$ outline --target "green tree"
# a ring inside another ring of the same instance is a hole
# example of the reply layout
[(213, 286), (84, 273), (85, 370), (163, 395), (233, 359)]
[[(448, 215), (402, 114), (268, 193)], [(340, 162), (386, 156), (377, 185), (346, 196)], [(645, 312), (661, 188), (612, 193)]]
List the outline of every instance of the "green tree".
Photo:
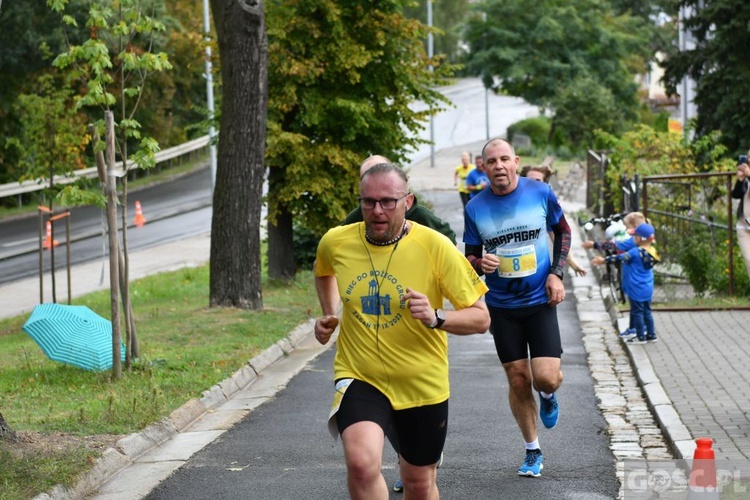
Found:
[(217, 34), (223, 86), (223, 94), (211, 233), (210, 277), (210, 305), (215, 306), (231, 306), (249, 309), (261, 309), (263, 305), (261, 289), (260, 230), (263, 177), (265, 170), (264, 158), (266, 137), (267, 71), (268, 46), (262, 1), (210, 0)]
[[(427, 61), (423, 41), (427, 34), (425, 25), (402, 15), (405, 0), (359, 1), (345, 2), (333, 0), (272, 0), (267, 3), (269, 43), (269, 131), (266, 158), (269, 169), (268, 218), (269, 245), (268, 250), (269, 275), (280, 280), (294, 277), (293, 220), (311, 229), (318, 235), (340, 222), (355, 205), (359, 179), (358, 166), (369, 154), (383, 154), (397, 162), (403, 160), (410, 149), (423, 142), (417, 136), (429, 116), (444, 99), (434, 88), (451, 67), (439, 64), (439, 58)], [(417, 100), (425, 104), (419, 108), (411, 107)]]
[[(66, 51), (57, 56), (53, 64), (60, 69), (69, 69), (71, 76), (79, 81), (85, 89), (77, 102), (78, 107), (90, 107), (113, 113), (117, 139), (114, 145), (125, 175), (121, 178), (121, 220), (123, 269), (121, 287), (127, 337), (126, 366), (130, 366), (131, 359), (138, 356), (138, 343), (131, 311), (129, 291), (129, 263), (127, 229), (127, 173), (132, 168), (151, 168), (155, 163), (154, 155), (160, 146), (153, 138), (142, 134), (140, 122), (134, 116), (140, 107), (149, 77), (157, 73), (171, 69), (166, 53), (158, 51), (165, 41), (162, 33), (166, 27), (154, 16), (157, 12), (163, 17), (164, 3), (158, 0), (143, 4), (138, 0), (121, 0), (114, 4), (108, 1), (92, 1), (83, 28), (74, 16), (65, 11), (69, 0), (47, 0), (48, 6), (59, 15), (67, 30), (80, 33), (83, 29), (89, 37), (81, 44), (69, 43)], [(121, 375), (119, 349), (113, 349), (113, 376), (118, 379)], [(113, 325), (114, 343), (119, 339), (119, 325)], [(103, 118), (97, 122), (99, 136), (103, 134)], [(77, 201), (75, 191), (67, 193), (69, 200)], [(109, 205), (107, 210), (116, 211), (118, 207)], [(118, 259), (120, 255), (111, 255), (109, 259)], [(113, 227), (109, 227), (110, 233), (117, 230)]]
[(552, 129), (549, 136), (554, 136), (556, 127), (574, 149), (586, 148), (594, 139), (594, 131), (600, 129), (615, 133), (622, 130), (622, 125), (618, 120), (619, 115), (616, 101), (610, 90), (588, 76), (575, 79), (556, 93), (551, 102), (552, 107), (555, 111)]
[(694, 80), (696, 88), (694, 101), (698, 110), (696, 129), (697, 135), (706, 135), (715, 130), (722, 130), (722, 141), (730, 152), (747, 151), (750, 132), (750, 50), (750, 3), (740, 0), (685, 0), (675, 2), (682, 7), (692, 9), (693, 14), (685, 20), (685, 29), (689, 31), (695, 43), (695, 49), (681, 51), (674, 45), (663, 65), (665, 69), (664, 81), (670, 93), (675, 93), (683, 78), (688, 77)]
[[(50, 75), (42, 75), (38, 80), (32, 94), (20, 94), (14, 107), (17, 115), (20, 119), (19, 127), (15, 136), (7, 138), (6, 147), (17, 150), (18, 166), (21, 173), (19, 180), (46, 180), (47, 187), (44, 191), (49, 210), (53, 211), (53, 203), (61, 188), (54, 183), (55, 176), (70, 176), (74, 170), (85, 168), (85, 149), (91, 138), (88, 133), (85, 116), (73, 111), (73, 90), (63, 82), (57, 81)], [(88, 202), (97, 202), (96, 198), (87, 197)]]
[(0, 92), (0, 183), (16, 182), (24, 173), (19, 165), (19, 150), (4, 148), (8, 138), (15, 136), (22, 125), (15, 106), (21, 94), (31, 95), (37, 91), (38, 79), (42, 74), (50, 73), (51, 54), (57, 54), (65, 48), (63, 30), (58, 17), (41, 2), (6, 2), (0, 13)]
[[(462, 45), (463, 35), (466, 25), (466, 20), (471, 11), (469, 7), (470, 3), (466, 0), (432, 0), (433, 27), (436, 29), (433, 38), (433, 46), (434, 54), (443, 54), (449, 63), (460, 63), (464, 57), (465, 51)], [(427, 0), (419, 0), (411, 5), (407, 4), (403, 11), (406, 17), (419, 20), (422, 24), (427, 24)]]
[[(206, 129), (194, 126), (206, 117), (200, 106), (205, 107), (204, 50), (202, 7), (198, 4), (173, 0), (163, 0), (164, 6), (151, 12), (165, 26), (165, 30), (155, 42), (154, 50), (168, 53), (174, 70), (150, 75), (150, 85), (146, 86), (133, 116), (141, 125), (141, 134), (154, 138), (165, 148), (206, 133)], [(91, 36), (88, 29), (66, 29), (60, 21), (60, 16), (43, 2), (6, 2), (0, 13), (0, 90), (0, 183), (17, 181), (22, 173), (17, 169), (18, 159), (17, 150), (3, 148), (7, 138), (17, 134), (20, 119), (13, 105), (21, 94), (31, 94), (39, 76), (55, 72), (51, 64), (53, 56), (67, 50), (67, 45), (81, 45)], [(64, 11), (83, 28), (88, 15), (90, 0), (69, 0)], [(80, 111), (88, 115), (90, 122), (101, 119), (100, 109), (84, 108)], [(87, 165), (93, 167), (93, 159), (89, 151)], [(10, 198), (1, 201), (14, 201)]]
[[(714, 132), (689, 142), (679, 134), (658, 131), (649, 126), (637, 125), (631, 130), (619, 136), (597, 131), (596, 136), (597, 147), (611, 151), (609, 157), (610, 161), (606, 176), (606, 180), (615, 206), (621, 206), (622, 196), (620, 185), (622, 175), (632, 179), (637, 174), (641, 176), (671, 174), (685, 174), (715, 171), (730, 171), (736, 164), (725, 158), (726, 148), (720, 144), (720, 133)], [(664, 198), (665, 207), (679, 203), (674, 198)], [(705, 197), (713, 200), (714, 196), (709, 194)]]
[[(477, 10), (486, 13), (486, 20), (476, 16), (471, 19), (467, 36), (471, 49), (469, 65), (472, 72), (483, 77), (486, 86), (493, 86), (498, 79), (501, 87), (494, 90), (523, 98), (531, 103), (556, 112), (555, 105), (564, 101), (558, 94), (578, 82), (595, 82), (610, 94), (616, 105), (610, 123), (626, 123), (636, 120), (638, 110), (637, 87), (633, 80), (636, 74), (645, 72), (651, 53), (649, 42), (653, 27), (639, 17), (615, 13), (606, 0), (545, 0), (537, 2), (489, 0), (476, 6)], [(583, 121), (585, 112), (581, 110), (577, 114)], [(579, 136), (578, 132), (572, 130), (568, 135)], [(575, 109), (568, 109), (565, 113), (575, 113)]]

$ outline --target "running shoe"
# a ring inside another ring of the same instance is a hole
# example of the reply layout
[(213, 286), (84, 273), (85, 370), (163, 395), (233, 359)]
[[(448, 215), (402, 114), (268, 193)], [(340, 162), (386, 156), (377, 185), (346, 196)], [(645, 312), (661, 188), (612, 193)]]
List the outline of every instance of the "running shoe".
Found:
[(540, 477), (543, 466), (543, 456), (541, 450), (536, 449), (534, 450), (526, 450), (526, 454), (523, 462), (517, 471), (517, 475), (529, 477)]
[(555, 427), (558, 421), (559, 409), (556, 394), (552, 394), (551, 398), (547, 399), (543, 397), (540, 392), (539, 396), (540, 406), (539, 410), (540, 418), (546, 428), (551, 429)]
[(645, 344), (647, 340), (645, 336), (640, 337), (636, 336), (628, 339), (625, 342), (632, 345), (635, 344)]
[(404, 488), (403, 486), (403, 482), (400, 478), (393, 483), (392, 488), (394, 492), (398, 493), (402, 493)]
[(659, 340), (655, 334), (653, 335), (647, 335), (646, 337), (646, 341), (649, 342), (658, 342), (658, 340)]
[(619, 333), (619, 337), (625, 339), (633, 337), (637, 335), (636, 332), (635, 328), (629, 328), (624, 331)]

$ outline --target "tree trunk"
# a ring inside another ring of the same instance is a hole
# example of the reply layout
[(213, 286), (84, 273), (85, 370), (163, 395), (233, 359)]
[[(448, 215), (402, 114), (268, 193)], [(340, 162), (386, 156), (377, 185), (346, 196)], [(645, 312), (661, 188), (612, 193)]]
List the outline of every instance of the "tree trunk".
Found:
[(115, 142), (114, 117), (112, 111), (105, 111), (105, 139), (106, 143), (105, 156), (105, 161), (107, 168), (107, 212), (109, 249), (110, 289), (110, 304), (112, 331), (113, 354), (112, 377), (116, 380), (121, 378), (122, 374), (121, 351), (121, 337), (119, 303), (119, 248), (117, 222), (117, 197), (115, 181)]
[(0, 412), (0, 440), (18, 441), (18, 437), (16, 433), (10, 426), (6, 421)]
[[(268, 236), (268, 274), (271, 279), (290, 281), (295, 278), (296, 268), (293, 235), (293, 214), (284, 206), (276, 216), (274, 223), (269, 219), (267, 224)], [(285, 170), (278, 168), (270, 168), (269, 173), (269, 198), (279, 189), (283, 189)]]
[(218, 40), (223, 86), (223, 94), (216, 177), (214, 189), (210, 263), (210, 305), (262, 309), (260, 243), (260, 223), (266, 132), (267, 78), (267, 41), (261, 0), (210, 0)]

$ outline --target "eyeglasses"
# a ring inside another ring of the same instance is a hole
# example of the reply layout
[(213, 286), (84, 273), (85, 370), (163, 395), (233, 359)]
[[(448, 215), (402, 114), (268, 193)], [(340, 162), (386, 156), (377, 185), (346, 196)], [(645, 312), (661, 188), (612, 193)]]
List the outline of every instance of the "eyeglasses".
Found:
[(381, 199), (365, 198), (360, 197), (358, 198), (362, 208), (370, 210), (375, 208), (376, 204), (380, 204), (381, 209), (386, 210), (394, 210), (398, 202), (408, 196), (408, 192), (407, 194), (399, 198), (385, 198)]

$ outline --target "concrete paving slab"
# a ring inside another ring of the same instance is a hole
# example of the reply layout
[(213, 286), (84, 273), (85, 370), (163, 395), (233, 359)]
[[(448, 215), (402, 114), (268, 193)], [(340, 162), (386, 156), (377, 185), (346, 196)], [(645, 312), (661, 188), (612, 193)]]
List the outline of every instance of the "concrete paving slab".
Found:
[(97, 500), (119, 500), (143, 498), (162, 481), (186, 462), (182, 460), (156, 462), (136, 463), (116, 475), (116, 481), (111, 481), (102, 487), (96, 494)]

